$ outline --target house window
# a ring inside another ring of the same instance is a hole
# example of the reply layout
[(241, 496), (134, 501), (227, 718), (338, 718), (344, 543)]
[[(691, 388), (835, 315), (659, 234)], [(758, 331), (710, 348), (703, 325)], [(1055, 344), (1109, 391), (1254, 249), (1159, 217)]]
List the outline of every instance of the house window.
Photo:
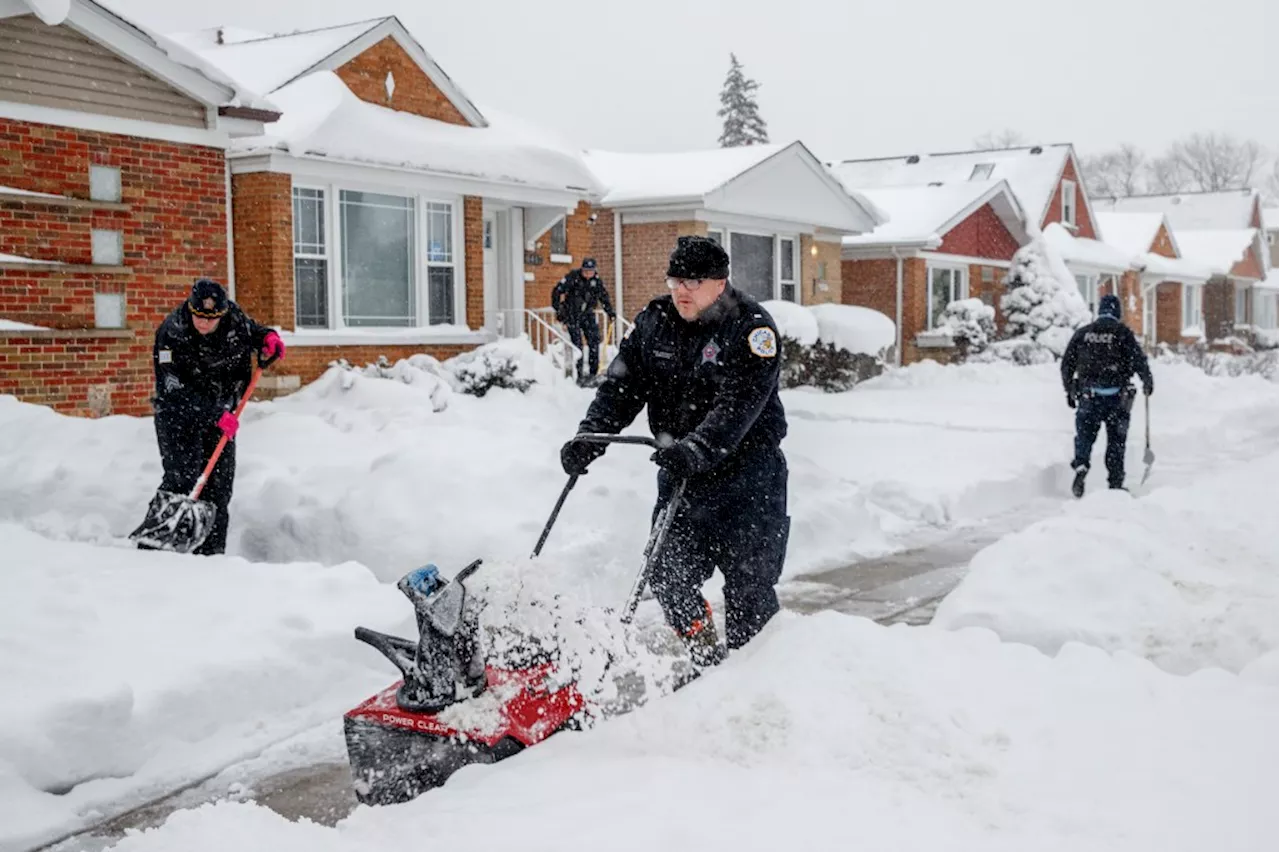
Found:
[(414, 258), (415, 211), (413, 198), (359, 191), (341, 190), (339, 194), (344, 321), (350, 327), (416, 325)]
[(1182, 324), (1184, 329), (1198, 329), (1201, 324), (1201, 287), (1189, 285), (1183, 284)]
[(117, 230), (91, 229), (91, 253), (93, 265), (118, 266), (123, 263), (123, 253), (122, 232)]
[(564, 255), (568, 254), (566, 219), (562, 217), (552, 227), (549, 232), (549, 253), (555, 255)]
[(95, 201), (112, 202), (120, 202), (122, 197), (121, 176), (120, 169), (116, 167), (91, 165), (89, 172), (90, 199)]
[(1237, 287), (1235, 291), (1235, 325), (1248, 325), (1248, 313), (1249, 289), (1242, 287)]
[(774, 299), (774, 256), (775, 240), (773, 236), (730, 232), (730, 243), (731, 275), (736, 288), (761, 301)]
[(995, 276), (995, 271), (993, 267), (987, 267), (985, 266), (981, 268), (981, 279), (984, 284), (994, 284)]
[(719, 230), (708, 230), (708, 239), (714, 242), (718, 245), (724, 246), (724, 239), (723, 232)]
[(1155, 343), (1156, 319), (1157, 291), (1153, 288), (1145, 294), (1143, 302), (1143, 322), (1142, 326), (1144, 339), (1151, 343)]
[(1076, 281), (1078, 290), (1085, 304), (1089, 307), (1091, 311), (1095, 309), (1097, 304), (1097, 286), (1095, 278), (1091, 275), (1077, 274), (1074, 277)]
[(795, 240), (788, 238), (779, 238), (779, 271), (780, 293), (782, 299), (788, 301), (795, 302), (799, 301), (796, 282), (795, 259)]
[(295, 323), (298, 328), (327, 328), (329, 324), (328, 290), (329, 282), (324, 190), (297, 187), (293, 188), (293, 242), (295, 285)]
[(1061, 186), (1061, 195), (1062, 199), (1061, 216), (1062, 222), (1073, 227), (1076, 223), (1076, 186), (1075, 182), (1068, 180), (1063, 180)]
[(492, 219), (485, 219), (483, 222), (483, 249), (491, 249), (494, 247), (493, 232), (493, 227), (494, 223)]
[(929, 288), (928, 303), (927, 328), (931, 330), (940, 325), (946, 308), (952, 302), (966, 297), (966, 281), (965, 270), (961, 267), (946, 267), (929, 265), (928, 270), (928, 284)]
[(975, 165), (969, 179), (972, 181), (977, 180), (984, 180), (990, 178), (994, 168), (994, 163), (980, 163)]
[(456, 278), (455, 257), (453, 249), (453, 205), (446, 203), (426, 202), (427, 233), (428, 324), (452, 324), (456, 321), (455, 308), (455, 282)]
[(1265, 331), (1273, 331), (1277, 329), (1280, 318), (1278, 311), (1279, 304), (1276, 292), (1272, 290), (1260, 290), (1254, 290), (1254, 313), (1253, 324), (1257, 329)]

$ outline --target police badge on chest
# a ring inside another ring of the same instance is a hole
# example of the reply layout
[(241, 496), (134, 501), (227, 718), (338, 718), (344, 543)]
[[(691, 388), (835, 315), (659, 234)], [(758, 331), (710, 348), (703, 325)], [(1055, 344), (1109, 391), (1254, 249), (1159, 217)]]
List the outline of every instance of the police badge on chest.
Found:
[(713, 340), (707, 341), (702, 350), (702, 355), (700, 365), (713, 364), (717, 364), (721, 348), (717, 341)]

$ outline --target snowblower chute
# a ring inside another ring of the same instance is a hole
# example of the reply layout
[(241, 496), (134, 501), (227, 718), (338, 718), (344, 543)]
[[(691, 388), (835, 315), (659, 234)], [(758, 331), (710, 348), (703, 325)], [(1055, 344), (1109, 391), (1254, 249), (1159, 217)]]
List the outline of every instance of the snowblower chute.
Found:
[[(355, 637), (377, 649), (400, 670), (404, 678), (345, 714), (344, 729), (357, 798), (361, 803), (381, 805), (406, 801), (443, 783), (462, 766), (500, 761), (570, 725), (587, 704), (576, 684), (559, 675), (553, 660), (535, 656), (515, 669), (487, 664), (479, 640), (479, 605), (468, 598), (465, 582), (482, 564), (478, 559), (450, 581), (441, 578), (436, 567), (430, 564), (403, 577), (397, 585), (415, 606), (419, 636), (416, 642), (359, 627)], [(683, 482), (653, 526), (641, 569), (621, 617), (629, 623), (683, 495)], [(570, 477), (533, 552), (537, 557), (577, 477)], [(631, 436), (579, 435), (578, 440), (658, 446), (652, 439)]]

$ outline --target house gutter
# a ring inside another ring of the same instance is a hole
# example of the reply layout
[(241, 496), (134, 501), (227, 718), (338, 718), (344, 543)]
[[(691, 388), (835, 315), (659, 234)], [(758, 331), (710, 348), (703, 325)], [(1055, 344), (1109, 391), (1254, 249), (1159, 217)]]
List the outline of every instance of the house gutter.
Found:
[[(623, 283), (622, 250), (621, 239), (622, 235), (621, 220), (621, 212), (615, 208), (612, 212), (614, 237), (614, 261), (615, 299), (616, 311), (619, 316), (626, 316), (623, 310)], [(621, 331), (615, 322), (615, 343), (621, 342)]]
[(890, 251), (896, 262), (896, 329), (895, 366), (901, 367), (903, 360), (903, 259), (899, 252), (897, 247), (891, 247)]
[(231, 168), (230, 160), (224, 157), (225, 207), (226, 241), (227, 261), (226, 259), (228, 297), (233, 301), (236, 295), (233, 226), (232, 193)]

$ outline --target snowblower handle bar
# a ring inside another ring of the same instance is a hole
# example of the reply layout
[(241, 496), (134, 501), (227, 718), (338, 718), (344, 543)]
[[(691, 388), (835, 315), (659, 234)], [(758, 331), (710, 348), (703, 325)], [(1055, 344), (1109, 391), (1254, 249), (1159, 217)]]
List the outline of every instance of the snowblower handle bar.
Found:
[(574, 440), (586, 443), (593, 443), (608, 444), (612, 443), (621, 444), (629, 444), (646, 446), (656, 449), (661, 446), (656, 439), (643, 436), (629, 436), (604, 433), (580, 433), (575, 436)]

